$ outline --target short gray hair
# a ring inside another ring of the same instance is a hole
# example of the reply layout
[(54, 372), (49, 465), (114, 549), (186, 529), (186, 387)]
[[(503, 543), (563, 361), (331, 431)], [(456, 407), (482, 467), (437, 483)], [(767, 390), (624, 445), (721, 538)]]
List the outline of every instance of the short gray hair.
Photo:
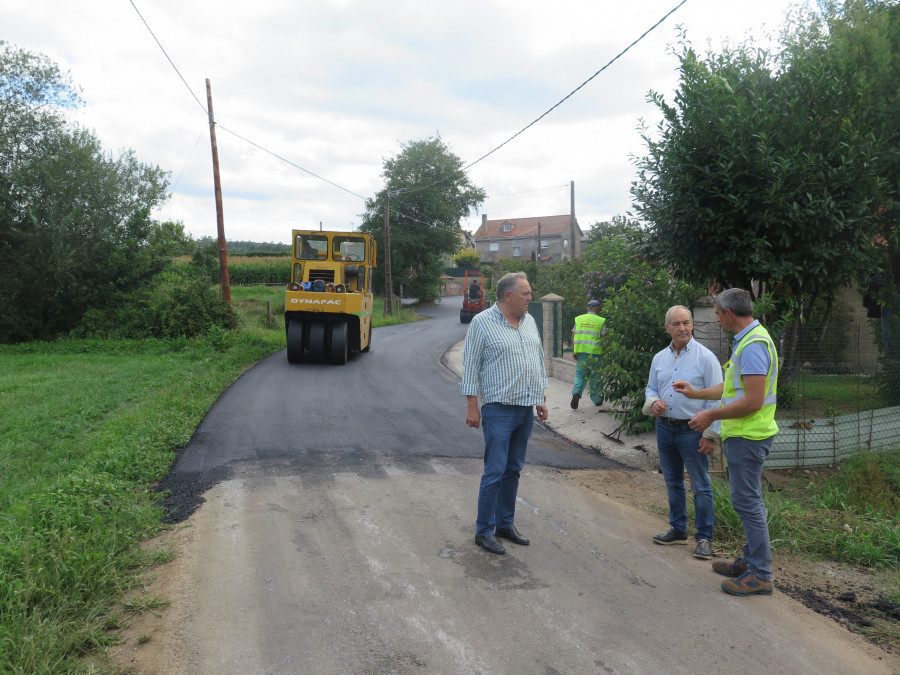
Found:
[(517, 283), (521, 279), (527, 281), (527, 275), (523, 272), (511, 272), (504, 275), (498, 282), (496, 290), (496, 293), (498, 301), (504, 301), (506, 292), (512, 291)]
[(749, 292), (743, 289), (737, 288), (731, 288), (723, 291), (718, 294), (715, 299), (715, 305), (722, 311), (731, 310), (735, 316), (744, 317), (752, 317), (754, 308), (751, 296)]
[(674, 305), (668, 309), (665, 315), (665, 323), (667, 326), (670, 322), (670, 317), (673, 311), (681, 309), (687, 311), (689, 316), (690, 321), (693, 321), (693, 316), (691, 311), (688, 307), (681, 305)]

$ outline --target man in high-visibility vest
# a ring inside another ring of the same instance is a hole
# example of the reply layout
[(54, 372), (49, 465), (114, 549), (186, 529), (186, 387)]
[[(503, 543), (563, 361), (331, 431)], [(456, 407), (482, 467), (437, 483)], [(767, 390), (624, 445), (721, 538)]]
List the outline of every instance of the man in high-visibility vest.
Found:
[(602, 387), (600, 376), (600, 371), (602, 364), (602, 346), (601, 342), (606, 333), (605, 318), (599, 316), (601, 304), (598, 300), (590, 300), (587, 306), (588, 313), (576, 317), (572, 335), (573, 352), (577, 363), (575, 378), (570, 405), (572, 409), (577, 409), (582, 394), (588, 382), (590, 396), (596, 407), (603, 404)]
[(734, 561), (714, 561), (713, 571), (730, 578), (721, 583), (722, 590), (741, 597), (756, 594), (769, 595), (773, 592), (770, 539), (761, 487), (764, 460), (771, 449), (778, 428), (775, 417), (778, 370), (778, 355), (770, 335), (753, 316), (753, 303), (749, 293), (741, 289), (729, 289), (716, 296), (714, 309), (719, 323), (727, 331), (734, 333), (732, 357), (724, 367), (724, 383), (717, 386), (696, 390), (686, 381), (676, 381), (672, 388), (688, 397), (710, 400), (721, 398), (720, 407), (698, 412), (688, 423), (694, 431), (704, 431), (714, 420), (722, 420), (721, 431), (728, 466), (732, 505), (740, 517), (746, 538), (740, 555)]

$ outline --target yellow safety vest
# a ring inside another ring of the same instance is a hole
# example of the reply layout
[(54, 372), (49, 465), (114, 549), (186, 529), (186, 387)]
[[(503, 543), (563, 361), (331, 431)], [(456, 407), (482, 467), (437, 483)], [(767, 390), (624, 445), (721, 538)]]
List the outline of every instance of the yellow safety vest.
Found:
[(723, 366), (724, 374), (724, 385), (721, 406), (726, 405), (744, 397), (745, 393), (739, 365), (739, 357), (745, 347), (752, 342), (759, 341), (765, 344), (769, 354), (770, 362), (769, 369), (766, 375), (764, 404), (761, 409), (745, 417), (737, 419), (722, 419), (721, 436), (724, 440), (731, 437), (740, 437), (752, 440), (761, 440), (766, 439), (778, 433), (778, 427), (775, 418), (778, 371), (778, 357), (775, 346), (768, 332), (761, 325), (757, 325), (743, 337), (734, 350), (731, 359)]
[(602, 328), (606, 319), (590, 312), (576, 317), (575, 324), (573, 346), (573, 350), (575, 354), (583, 353), (588, 354), (602, 354), (601, 340)]

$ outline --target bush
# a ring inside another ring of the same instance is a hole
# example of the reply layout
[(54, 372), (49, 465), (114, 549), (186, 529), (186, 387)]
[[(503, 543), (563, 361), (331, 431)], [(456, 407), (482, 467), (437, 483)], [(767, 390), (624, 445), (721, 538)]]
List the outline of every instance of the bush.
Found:
[(699, 288), (681, 282), (672, 282), (667, 270), (642, 263), (632, 274), (627, 283), (607, 295), (600, 314), (607, 319), (607, 342), (604, 352), (602, 375), (604, 399), (617, 402), (614, 416), (622, 422), (625, 433), (634, 434), (653, 430), (654, 420), (642, 412), (648, 375), (653, 356), (671, 340), (664, 328), (664, 315), (670, 306), (681, 304), (689, 307), (694, 299), (703, 295)]
[(193, 338), (204, 335), (213, 327), (228, 328), (231, 323), (229, 309), (217, 287), (211, 286), (202, 272), (196, 268), (173, 266), (157, 275), (147, 287), (122, 298), (117, 309), (90, 310), (72, 333), (73, 337), (119, 338), (132, 339), (158, 338), (163, 339), (179, 337)]

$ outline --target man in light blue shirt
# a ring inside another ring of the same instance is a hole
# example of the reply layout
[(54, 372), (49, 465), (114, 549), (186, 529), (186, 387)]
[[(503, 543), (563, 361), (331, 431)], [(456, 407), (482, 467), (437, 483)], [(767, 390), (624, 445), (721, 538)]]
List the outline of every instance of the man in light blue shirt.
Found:
[(719, 423), (702, 433), (692, 430), (688, 423), (698, 411), (719, 406), (717, 401), (694, 400), (674, 391), (673, 384), (676, 380), (688, 381), (697, 389), (715, 386), (723, 382), (722, 369), (715, 354), (692, 338), (693, 322), (690, 310), (679, 304), (667, 310), (664, 327), (672, 339), (670, 344), (653, 357), (645, 396), (644, 413), (656, 417), (657, 444), (661, 469), (665, 479), (669, 506), (669, 531), (653, 537), (655, 543), (665, 545), (687, 543), (687, 510), (684, 474), (686, 468), (694, 496), (696, 537), (695, 558), (711, 559), (714, 518), (714, 504), (708, 474), (708, 455), (714, 452)]
[(485, 443), (484, 466), (479, 493), (475, 543), (491, 553), (504, 554), (505, 550), (498, 536), (523, 546), (531, 543), (515, 527), (514, 518), (519, 476), (524, 465), (527, 443), (532, 430), (535, 410), (540, 421), (546, 420), (548, 415), (544, 394), (547, 384), (542, 343), (535, 321), (527, 312), (532, 298), (531, 288), (524, 273), (510, 273), (501, 278), (497, 286), (497, 302), (489, 309), (476, 315), (468, 327), (464, 352), (461, 391), (467, 400), (466, 425), (476, 429), (482, 426)]

